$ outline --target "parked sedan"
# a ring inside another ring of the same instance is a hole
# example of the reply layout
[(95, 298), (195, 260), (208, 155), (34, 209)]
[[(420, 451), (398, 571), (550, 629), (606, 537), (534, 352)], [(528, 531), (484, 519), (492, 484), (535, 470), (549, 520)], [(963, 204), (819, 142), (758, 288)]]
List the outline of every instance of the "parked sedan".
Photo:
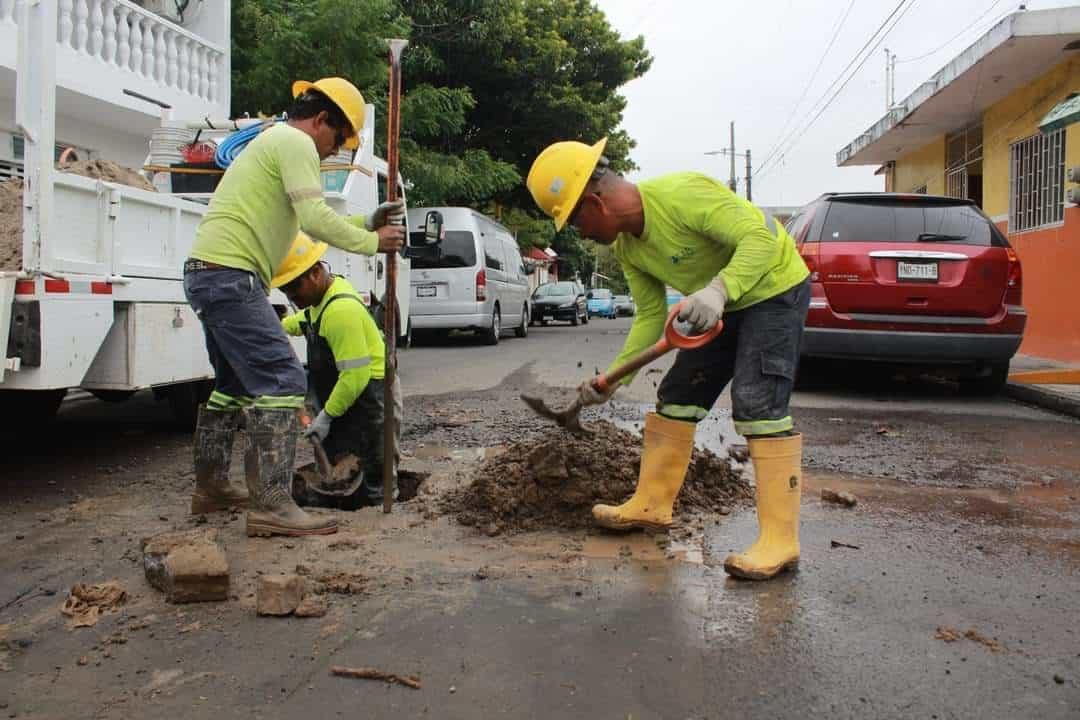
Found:
[(636, 307), (632, 298), (628, 295), (615, 295), (615, 304), (616, 314), (619, 316), (634, 316), (636, 313)]
[(614, 296), (611, 290), (603, 288), (596, 288), (588, 293), (587, 305), (590, 316), (596, 316), (614, 319), (616, 315)]
[(546, 325), (553, 320), (570, 322), (573, 326), (588, 322), (589, 316), (585, 290), (581, 284), (573, 281), (560, 281), (541, 285), (534, 291), (532, 298), (531, 320)]
[(836, 194), (826, 194), (801, 210), (787, 226), (811, 272), (812, 292), (803, 345), (803, 357), (869, 360), (940, 367), (947, 366), (969, 390), (991, 394), (1006, 383), (1010, 361), (1020, 346), (1027, 317), (1021, 301), (1021, 262), (1003, 234), (975, 204), (968, 200), (937, 196), (882, 193)]

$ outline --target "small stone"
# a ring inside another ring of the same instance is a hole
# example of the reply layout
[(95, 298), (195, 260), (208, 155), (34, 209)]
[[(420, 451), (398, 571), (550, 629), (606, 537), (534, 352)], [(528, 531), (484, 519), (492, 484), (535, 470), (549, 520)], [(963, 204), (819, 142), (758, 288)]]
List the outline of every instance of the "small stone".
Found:
[(84, 666), (88, 664), (89, 660), (86, 656), (82, 656), (77, 660), (77, 664), (80, 666)]
[(1057, 684), (1064, 684), (1065, 680), (1064, 677), (1056, 673), (1053, 677), (1054, 682)]
[(306, 594), (306, 581), (298, 575), (292, 574), (282, 574), (280, 575), (264, 575), (259, 577), (256, 592), (256, 611), (258, 615), (265, 615), (282, 616), (292, 614), (298, 607)]
[(26, 537), (22, 534), (16, 534), (15, 536), (15, 540), (22, 540)]
[(167, 602), (178, 603), (226, 600), (228, 596), (229, 582), (229, 566), (224, 550), (219, 541), (217, 529), (195, 529), (186, 531), (164, 533), (142, 541), (144, 572), (149, 584), (165, 593)]
[(325, 599), (316, 595), (308, 595), (300, 602), (295, 611), (296, 617), (322, 617), (326, 615), (328, 611), (328, 605)]
[(452, 694), (456, 693), (456, 686), (450, 686), (449, 688), (449, 692)]
[(857, 499), (852, 493), (841, 491), (836, 491), (829, 488), (823, 488), (821, 491), (821, 499), (824, 501), (842, 505), (846, 507), (854, 507), (857, 503)]

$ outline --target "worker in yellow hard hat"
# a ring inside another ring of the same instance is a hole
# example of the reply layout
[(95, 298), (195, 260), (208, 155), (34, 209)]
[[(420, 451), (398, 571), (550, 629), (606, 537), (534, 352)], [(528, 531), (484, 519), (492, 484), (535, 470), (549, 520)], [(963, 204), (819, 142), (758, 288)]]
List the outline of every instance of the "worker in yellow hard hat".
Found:
[[(610, 529), (665, 529), (671, 525), (673, 504), (683, 482), (693, 449), (696, 423), (704, 418), (730, 381), (735, 429), (746, 437), (755, 469), (759, 538), (746, 552), (727, 557), (725, 570), (738, 577), (763, 580), (799, 563), (798, 519), (801, 478), (801, 437), (796, 431), (788, 408), (810, 294), (809, 273), (790, 236), (770, 216), (717, 181), (700, 173), (684, 172), (632, 183), (609, 168), (604, 152), (606, 139), (592, 145), (570, 141), (553, 143), (535, 159), (526, 182), (537, 205), (554, 220), (557, 229), (569, 224), (585, 236), (612, 248), (624, 271), (638, 311), (615, 367), (660, 339), (667, 313), (666, 285), (687, 295), (678, 316), (704, 332), (723, 320), (723, 330), (715, 340), (695, 350), (681, 350), (659, 388), (656, 412), (647, 416), (638, 486), (632, 498), (619, 506), (597, 505), (592, 509), (595, 522)], [(579, 387), (579, 397), (586, 406), (607, 402), (613, 391), (600, 391), (588, 379)]]
[[(403, 203), (383, 203), (370, 217), (341, 217), (324, 201), (319, 162), (342, 148), (357, 148), (365, 116), (365, 102), (359, 90), (344, 78), (325, 78), (314, 82), (300, 81), (293, 84), (294, 101), (286, 122), (275, 123), (250, 142), (227, 168), (196, 231), (193, 247), (184, 266), (184, 294), (203, 324), (208, 353), (215, 372), (215, 388), (199, 414), (195, 440), (196, 485), (191, 512), (202, 513), (240, 504), (248, 506), (247, 531), (248, 535), (299, 535), (333, 533), (337, 526), (333, 519), (308, 514), (297, 507), (288, 494), (298, 433), (297, 412), (302, 408), (306, 387), (305, 373), (266, 297), (274, 273), (285, 258), (299, 230), (346, 251), (368, 255), (397, 252), (405, 243), (404, 225), (389, 220), (403, 216)], [(228, 484), (228, 469), (231, 446), (242, 414), (250, 443), (247, 492)]]
[[(346, 278), (333, 275), (322, 259), (329, 246), (300, 232), (270, 284), (280, 289), (300, 311), (284, 318), (281, 322), (286, 334), (306, 337), (310, 389), (318, 408), (318, 415), (304, 432), (319, 440), (335, 466), (346, 463), (350, 454), (358, 465), (357, 471), (336, 479), (333, 485), (293, 482), (292, 497), (300, 504), (352, 510), (364, 506), (382, 504), (383, 487), (385, 407), (384, 403), (385, 347), (381, 332), (364, 302)], [(395, 399), (401, 398), (396, 388)]]

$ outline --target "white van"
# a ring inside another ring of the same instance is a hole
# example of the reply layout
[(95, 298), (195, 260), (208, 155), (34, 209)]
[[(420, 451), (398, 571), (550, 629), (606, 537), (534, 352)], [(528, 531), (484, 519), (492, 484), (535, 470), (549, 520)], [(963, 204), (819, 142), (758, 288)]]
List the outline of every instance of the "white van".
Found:
[(407, 213), (411, 245), (422, 245), (425, 221), (428, 213), (434, 211), (443, 215), (443, 239), (438, 253), (412, 257), (410, 314), (414, 331), (448, 331), (456, 329), (474, 330), (488, 344), (497, 344), (503, 331), (512, 327), (519, 338), (527, 335), (530, 316), (528, 277), (515, 239), (508, 229), (491, 219), (469, 208), (459, 207), (412, 208)]

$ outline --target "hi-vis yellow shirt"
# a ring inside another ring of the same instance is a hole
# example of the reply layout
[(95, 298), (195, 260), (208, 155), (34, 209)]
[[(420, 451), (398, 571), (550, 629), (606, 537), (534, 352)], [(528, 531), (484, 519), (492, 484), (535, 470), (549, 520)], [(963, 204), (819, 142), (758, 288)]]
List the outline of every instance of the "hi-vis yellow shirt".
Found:
[(687, 296), (707, 286), (714, 279), (720, 277), (729, 293), (725, 313), (741, 310), (783, 293), (801, 283), (810, 274), (793, 241), (782, 226), (751, 203), (735, 195), (727, 186), (701, 173), (675, 173), (638, 183), (644, 208), (645, 224), (641, 238), (622, 232), (612, 247), (624, 270), (637, 311), (630, 333), (612, 368), (658, 341), (667, 316), (666, 284)]
[(268, 288), (274, 271), (280, 265), (300, 228), (313, 237), (350, 252), (374, 255), (378, 247), (378, 234), (363, 229), (363, 216), (341, 217), (328, 206), (323, 198), (318, 151), (310, 135), (285, 123), (278, 123), (260, 134), (246, 146), (226, 171), (212, 197), (206, 214), (198, 226), (190, 257), (232, 268), (251, 271), (259, 275)]

